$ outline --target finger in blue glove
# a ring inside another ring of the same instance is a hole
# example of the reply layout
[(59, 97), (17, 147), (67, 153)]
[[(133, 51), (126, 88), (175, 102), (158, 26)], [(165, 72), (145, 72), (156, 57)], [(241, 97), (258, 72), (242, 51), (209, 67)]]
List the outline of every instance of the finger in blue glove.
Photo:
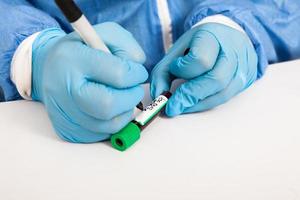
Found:
[[(177, 78), (181, 78), (187, 81), (179, 86), (169, 101), (166, 110), (167, 115), (172, 117), (184, 113), (197, 112), (207, 110), (224, 103), (234, 96), (248, 87), (256, 80), (257, 74), (257, 65), (258, 59), (254, 47), (246, 34), (240, 31), (224, 25), (215, 23), (209, 23), (195, 27), (183, 35), (174, 45), (162, 61), (153, 70), (151, 76), (151, 94), (154, 98), (164, 91), (169, 90), (173, 80)], [(187, 55), (183, 53), (187, 48), (191, 49)]]

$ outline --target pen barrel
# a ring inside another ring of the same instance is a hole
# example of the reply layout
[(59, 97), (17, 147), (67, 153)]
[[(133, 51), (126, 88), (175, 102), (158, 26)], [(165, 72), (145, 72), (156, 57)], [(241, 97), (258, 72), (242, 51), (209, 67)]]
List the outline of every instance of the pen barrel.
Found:
[(72, 23), (71, 24), (74, 29), (80, 36), (86, 44), (95, 49), (101, 50), (107, 53), (111, 53), (110, 51), (101, 39), (100, 37), (95, 30), (88, 21), (84, 15), (82, 15), (78, 20)]
[(91, 47), (95, 49), (101, 50), (108, 53), (112, 53), (110, 51), (101, 39), (93, 27), (85, 17), (80, 9), (73, 0), (55, 0), (55, 1), (57, 5), (71, 24), (73, 28), (80, 36), (85, 43)]
[(77, 6), (73, 0), (55, 0), (57, 6), (58, 6), (70, 23), (72, 23), (78, 20), (82, 15), (82, 13), (78, 6)]

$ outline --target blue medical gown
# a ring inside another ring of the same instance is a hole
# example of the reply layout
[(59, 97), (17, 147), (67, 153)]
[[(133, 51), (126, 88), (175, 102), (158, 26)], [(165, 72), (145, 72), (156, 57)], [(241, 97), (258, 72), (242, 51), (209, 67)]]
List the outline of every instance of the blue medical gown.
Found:
[[(300, 57), (300, 1), (296, 0), (244, 0), (240, 1), (232, 0), (168, 0), (168, 8), (172, 23), (172, 33), (173, 41), (175, 41), (187, 30), (202, 19), (208, 16), (219, 14), (227, 16), (242, 26), (252, 41), (259, 57), (258, 78), (262, 75), (267, 65), (272, 63), (294, 59)], [(20, 98), (15, 86), (10, 79), (10, 66), (13, 55), (19, 44), (26, 38), (36, 32), (53, 27), (59, 27), (68, 32), (73, 31), (64, 17), (55, 5), (54, 1), (42, 0), (0, 0), (0, 84), (6, 101)], [(142, 47), (147, 56), (146, 66), (149, 72), (152, 68), (165, 54), (163, 45), (162, 26), (159, 18), (157, 0), (75, 0), (92, 24), (101, 23), (107, 21), (113, 21), (119, 23), (133, 34)]]

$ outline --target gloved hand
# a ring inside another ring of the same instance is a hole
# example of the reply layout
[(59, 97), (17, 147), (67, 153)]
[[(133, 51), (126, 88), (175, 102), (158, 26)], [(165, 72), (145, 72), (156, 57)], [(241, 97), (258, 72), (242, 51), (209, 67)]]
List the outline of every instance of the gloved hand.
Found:
[[(258, 59), (254, 48), (251, 42), (245, 33), (224, 25), (215, 23), (208, 23), (193, 28), (185, 33), (174, 45), (165, 57), (153, 70), (151, 76), (151, 95), (153, 98), (170, 89), (171, 82), (176, 78), (179, 78), (187, 80), (183, 84), (179, 86), (169, 101), (166, 108), (166, 114), (171, 117), (184, 113), (198, 112), (210, 109), (225, 102), (252, 84), (257, 79), (257, 67)], [(190, 49), (188, 54), (183, 57), (185, 49)]]
[(65, 34), (62, 30), (56, 29), (52, 29), (46, 30), (40, 34), (33, 44), (32, 98), (43, 103), (46, 108), (53, 125), (58, 135), (65, 140), (72, 142), (76, 142), (87, 143), (100, 141), (109, 138), (111, 134), (116, 132), (126, 125), (131, 119), (134, 107), (142, 100), (144, 93), (143, 88), (139, 85), (148, 79), (148, 73), (142, 64), (145, 60), (145, 55), (143, 51), (131, 34), (120, 26), (114, 23), (104, 23), (94, 26), (95, 30), (100, 36), (111, 51), (113, 55), (101, 51), (93, 49), (83, 43), (83, 42), (76, 32)]

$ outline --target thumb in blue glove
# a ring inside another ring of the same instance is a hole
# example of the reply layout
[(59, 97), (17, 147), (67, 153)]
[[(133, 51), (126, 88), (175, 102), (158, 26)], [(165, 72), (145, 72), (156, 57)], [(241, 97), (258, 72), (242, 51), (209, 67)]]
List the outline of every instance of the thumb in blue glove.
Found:
[(76, 33), (65, 34), (61, 29), (49, 29), (42, 32), (35, 41), (33, 45), (33, 64), (32, 97), (34, 100), (41, 101), (45, 106), (54, 128), (59, 136), (65, 140), (72, 142), (90, 143), (108, 139), (110, 135), (116, 132), (126, 125), (131, 119), (134, 107), (140, 102), (144, 94), (143, 88), (139, 85), (148, 79), (148, 73), (142, 64), (145, 60), (145, 56), (143, 51), (131, 34), (120, 26), (114, 23), (103, 23), (93, 27), (109, 48), (112, 54), (93, 49), (86, 45)]
[[(179, 86), (169, 101), (166, 108), (166, 114), (172, 117), (184, 113), (198, 112), (207, 110), (224, 103), (251, 85), (257, 79), (257, 67), (258, 59), (254, 48), (251, 42), (245, 33), (224, 25), (215, 23), (208, 23), (193, 28), (184, 34), (174, 45), (162, 60), (153, 70), (151, 76), (151, 96), (155, 97), (164, 91), (168, 91), (173, 80), (177, 78), (185, 79), (187, 81)], [(186, 49), (190, 49), (188, 55), (183, 55)]]

